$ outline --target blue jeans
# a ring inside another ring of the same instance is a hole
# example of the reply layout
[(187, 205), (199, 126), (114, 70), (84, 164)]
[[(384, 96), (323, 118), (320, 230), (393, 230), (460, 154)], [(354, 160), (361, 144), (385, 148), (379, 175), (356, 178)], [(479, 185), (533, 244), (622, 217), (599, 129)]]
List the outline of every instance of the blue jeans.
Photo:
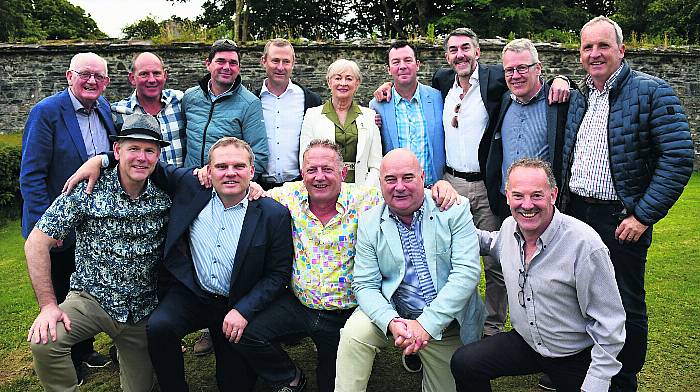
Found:
[(281, 341), (306, 337), (311, 337), (317, 347), (317, 381), (320, 392), (333, 392), (334, 386), (336, 357), (340, 336), (340, 330), (355, 309), (331, 311), (310, 309), (304, 305), (289, 291), (284, 291), (277, 299), (250, 322), (238, 344), (234, 344), (236, 351), (241, 352), (257, 374), (275, 388), (286, 386), (296, 377), (296, 366), (288, 355), (280, 346)]
[(626, 315), (626, 336), (625, 343), (617, 358), (622, 364), (622, 369), (612, 380), (612, 390), (631, 391), (637, 391), (637, 375), (642, 369), (647, 351), (648, 323), (647, 310), (645, 300), (644, 277), (647, 252), (652, 240), (652, 227), (648, 228), (637, 242), (625, 244), (615, 239), (615, 231), (620, 221), (621, 204), (591, 204), (572, 194), (571, 200), (567, 213), (588, 224), (598, 233), (610, 252), (611, 259), (615, 272), (615, 276)]

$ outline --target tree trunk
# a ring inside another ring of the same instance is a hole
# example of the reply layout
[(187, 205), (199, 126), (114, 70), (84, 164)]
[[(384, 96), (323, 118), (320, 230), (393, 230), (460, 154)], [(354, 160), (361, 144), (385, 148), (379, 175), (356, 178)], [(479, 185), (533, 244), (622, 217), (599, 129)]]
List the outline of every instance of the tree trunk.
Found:
[(239, 42), (241, 37), (241, 15), (243, 8), (244, 0), (235, 0), (234, 24), (234, 38), (233, 36), (235, 42)]

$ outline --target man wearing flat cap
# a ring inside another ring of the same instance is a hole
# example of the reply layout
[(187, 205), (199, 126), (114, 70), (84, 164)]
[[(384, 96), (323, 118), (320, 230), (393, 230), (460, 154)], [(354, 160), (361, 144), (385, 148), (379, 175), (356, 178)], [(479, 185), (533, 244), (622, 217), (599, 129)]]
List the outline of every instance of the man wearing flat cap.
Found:
[[(151, 184), (149, 178), (159, 159), (161, 147), (169, 145), (162, 138), (157, 120), (149, 115), (135, 114), (127, 117), (119, 134), (112, 137), (114, 156), (119, 162), (116, 168), (104, 170), (90, 195), (85, 192), (86, 184), (81, 182), (71, 194), (61, 194), (50, 206), (36, 224), (25, 243), (25, 251), (29, 273), (41, 311), (28, 331), (35, 371), (46, 391), (78, 391), (78, 380), (70, 356), (70, 347), (75, 343), (102, 332), (109, 334), (119, 351), (121, 384), (124, 391), (150, 391), (155, 379), (147, 348), (146, 327), (148, 317), (157, 304), (156, 289), (156, 268), (165, 236), (171, 199), (168, 195)], [(62, 303), (58, 305), (51, 282), (49, 250), (74, 229), (76, 234), (75, 271), (71, 276), (70, 291)]]

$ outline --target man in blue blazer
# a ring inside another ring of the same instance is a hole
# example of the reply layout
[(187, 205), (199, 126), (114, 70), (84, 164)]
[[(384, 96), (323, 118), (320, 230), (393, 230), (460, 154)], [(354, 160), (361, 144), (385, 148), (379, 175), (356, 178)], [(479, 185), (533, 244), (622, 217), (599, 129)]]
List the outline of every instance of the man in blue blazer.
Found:
[(384, 155), (396, 148), (409, 148), (417, 157), (426, 175), (425, 184), (429, 187), (444, 176), (445, 157), (444, 133), (442, 124), (443, 100), (439, 91), (418, 82), (417, 75), (420, 65), (415, 46), (405, 41), (397, 41), (391, 45), (387, 55), (389, 73), (393, 79), (392, 98), (388, 101), (378, 101), (374, 98), (369, 104), (381, 117), (381, 130), (383, 150)]
[(423, 363), (423, 391), (430, 392), (455, 391), (455, 383), (449, 369), (450, 358), (463, 341), (472, 342), (480, 339), (484, 320), (483, 304), (477, 290), (481, 270), (476, 232), (468, 204), (453, 205), (448, 211), (441, 211), (424, 188), (424, 174), (415, 155), (408, 149), (397, 149), (385, 155), (380, 168), (380, 184), (385, 202), (375, 207), (360, 217), (352, 287), (357, 297), (359, 307), (347, 321), (341, 333), (336, 365), (336, 392), (365, 390), (372, 368), (375, 355), (380, 349), (395, 345), (403, 350), (405, 354), (419, 354)]
[[(108, 136), (116, 134), (110, 111), (110, 105), (101, 95), (109, 83), (107, 62), (95, 53), (79, 53), (72, 58), (66, 74), (68, 89), (44, 99), (31, 109), (26, 123), (22, 139), (22, 158), (20, 172), (20, 188), (23, 199), (22, 216), (22, 235), (26, 238), (45, 211), (60, 194), (64, 183), (88, 158), (111, 150)], [(74, 270), (75, 234), (71, 233), (59, 246), (51, 251), (51, 276), (58, 303), (63, 301), (69, 290), (69, 279)], [(72, 349), (72, 358), (81, 380), (81, 365), (84, 361), (89, 367), (101, 367), (107, 364), (107, 359), (94, 351), (92, 338), (74, 345)]]
[(205, 327), (210, 329), (216, 357), (216, 380), (221, 391), (252, 391), (256, 378), (255, 373), (236, 351), (235, 347), (243, 334), (248, 323), (276, 297), (290, 280), (293, 253), (290, 214), (286, 208), (270, 198), (248, 201), (248, 188), (254, 172), (254, 155), (248, 144), (231, 136), (221, 139), (212, 146), (209, 157), (209, 173), (214, 190), (202, 187), (190, 169), (158, 169), (154, 175), (154, 182), (168, 191), (172, 197), (172, 205), (164, 249), (163, 274), (170, 279), (168, 286), (161, 289), (163, 295), (157, 308), (150, 316), (148, 327), (149, 351), (162, 391), (189, 391), (185, 378), (181, 339), (187, 334)]

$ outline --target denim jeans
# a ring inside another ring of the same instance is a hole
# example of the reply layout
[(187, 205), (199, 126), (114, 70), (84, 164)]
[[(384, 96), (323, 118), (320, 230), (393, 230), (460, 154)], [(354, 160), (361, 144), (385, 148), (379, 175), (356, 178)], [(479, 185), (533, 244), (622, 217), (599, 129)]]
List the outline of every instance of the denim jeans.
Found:
[(615, 237), (615, 231), (620, 221), (621, 204), (591, 204), (572, 194), (571, 200), (567, 213), (588, 224), (598, 233), (610, 252), (611, 259), (615, 272), (615, 276), (626, 315), (626, 336), (625, 343), (617, 358), (622, 364), (622, 369), (612, 380), (612, 389), (626, 391), (637, 391), (637, 374), (642, 369), (647, 351), (648, 323), (647, 310), (645, 300), (644, 277), (647, 252), (652, 240), (652, 227), (647, 228), (638, 241), (633, 243), (620, 243)]
[(296, 377), (296, 366), (288, 355), (280, 346), (281, 341), (306, 337), (311, 337), (317, 347), (317, 381), (320, 392), (332, 392), (334, 388), (336, 358), (341, 329), (352, 313), (354, 309), (340, 310), (317, 310), (306, 307), (289, 291), (285, 291), (270, 305), (253, 319), (247, 327), (239, 343), (235, 344), (236, 350), (244, 355), (247, 361), (260, 377), (276, 388), (288, 385)]

